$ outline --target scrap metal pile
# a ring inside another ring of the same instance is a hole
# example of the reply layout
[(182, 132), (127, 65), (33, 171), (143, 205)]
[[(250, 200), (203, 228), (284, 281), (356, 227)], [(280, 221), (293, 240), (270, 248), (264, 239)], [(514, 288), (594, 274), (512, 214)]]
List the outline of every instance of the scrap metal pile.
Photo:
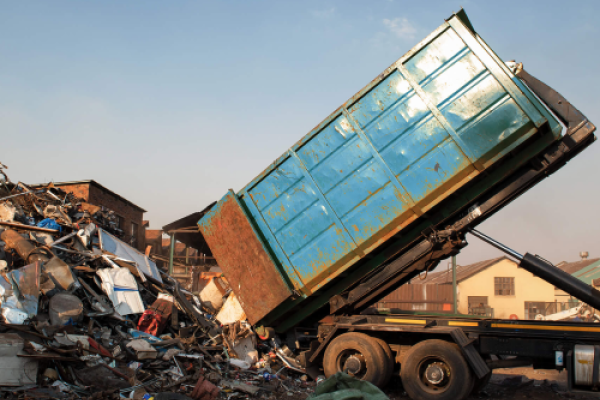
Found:
[(207, 280), (199, 295), (193, 295), (158, 268), (153, 260), (118, 238), (120, 234), (112, 211), (88, 203), (50, 184), (34, 188), (24, 184), (11, 182), (0, 163), (0, 307), (3, 322), (0, 322), (0, 398), (114, 398), (199, 399), (260, 397), (277, 398), (281, 392), (287, 397), (297, 392), (311, 392), (314, 385), (298, 366), (291, 352), (275, 338), (259, 338), (248, 323), (225, 279), (217, 275)]

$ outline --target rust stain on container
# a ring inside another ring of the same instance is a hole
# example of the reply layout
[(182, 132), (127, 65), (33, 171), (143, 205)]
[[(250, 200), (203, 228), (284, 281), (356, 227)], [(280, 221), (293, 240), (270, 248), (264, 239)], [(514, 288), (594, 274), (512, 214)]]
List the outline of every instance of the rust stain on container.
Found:
[(199, 226), (219, 265), (222, 269), (239, 301), (247, 315), (249, 322), (254, 324), (291, 296), (292, 293), (251, 225), (248, 218), (231, 191), (205, 216)]

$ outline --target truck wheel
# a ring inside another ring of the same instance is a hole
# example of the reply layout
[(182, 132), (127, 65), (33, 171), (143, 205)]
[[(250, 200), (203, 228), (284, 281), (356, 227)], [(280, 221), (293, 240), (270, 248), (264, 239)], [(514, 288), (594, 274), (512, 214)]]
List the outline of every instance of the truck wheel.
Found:
[(472, 390), (474, 381), (472, 373), (466, 361), (462, 355), (457, 345), (441, 340), (426, 340), (415, 345), (408, 351), (403, 360), (401, 371), (402, 385), (412, 400), (461, 400), (466, 398)]
[(382, 373), (382, 380), (381, 387), (385, 387), (389, 382), (393, 374), (395, 366), (395, 359), (389, 345), (382, 339), (378, 338), (373, 338), (379, 345), (382, 349), (386, 357), (387, 361), (387, 367), (385, 373)]
[(332, 340), (325, 351), (323, 364), (325, 376), (329, 377), (339, 372), (346, 372), (350, 375), (358, 379), (371, 382), (379, 387), (383, 382), (383, 374), (387, 368), (385, 353), (377, 342), (369, 336), (361, 333), (351, 332), (340, 335)]

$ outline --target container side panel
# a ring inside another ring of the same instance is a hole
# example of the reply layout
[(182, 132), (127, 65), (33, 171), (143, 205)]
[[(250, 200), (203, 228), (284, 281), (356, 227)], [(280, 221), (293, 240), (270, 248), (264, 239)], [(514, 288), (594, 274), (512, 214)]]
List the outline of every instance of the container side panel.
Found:
[[(468, 143), (474, 154), (481, 158), (486, 158), (491, 151), (501, 147), (505, 148), (515, 140), (522, 136), (523, 132), (530, 131), (534, 126), (530, 119), (526, 116), (514, 101), (508, 97), (504, 97), (502, 101), (496, 104), (485, 112), (480, 114), (466, 125), (462, 126), (458, 133), (463, 140)], [(493, 156), (497, 152), (492, 152)]]
[(288, 158), (268, 175), (251, 190), (250, 194), (258, 209), (262, 211), (289, 189), (301, 180), (303, 176), (302, 172), (298, 166)]
[(520, 85), (515, 85), (510, 74), (506, 72), (506, 67), (500, 59), (492, 57), (485, 49), (474, 35), (456, 18), (452, 18), (449, 22), (449, 24), (465, 43), (469, 46), (471, 50), (490, 72), (501, 84), (505, 90), (509, 93), (538, 129), (548, 122), (539, 110), (518, 87)]
[(199, 227), (216, 260), (223, 271), (250, 322), (254, 324), (290, 297), (292, 293), (255, 231), (235, 195), (230, 192), (205, 215), (199, 223)]
[[(415, 201), (424, 200), (427, 194), (455, 176), (457, 177), (469, 164), (458, 159), (468, 155), (473, 163), (480, 165), (479, 170), (489, 159), (497, 159), (510, 150), (513, 143), (524, 140), (523, 135), (531, 133), (532, 122), (491, 72), (453, 29), (448, 29), (403, 63), (406, 70), (422, 90), (424, 100), (439, 110), (446, 130), (459, 142), (452, 146), (448, 143), (429, 152), (423, 152), (417, 169), (415, 164), (410, 164), (411, 172), (403, 171), (403, 175), (411, 181), (405, 184), (413, 189), (408, 190)], [(451, 168), (432, 181), (431, 169), (438, 174), (445, 165)], [(425, 174), (421, 176), (422, 183), (415, 187), (418, 171)], [(435, 154), (439, 152), (441, 157), (438, 161)], [(417, 192), (411, 192), (418, 187), (422, 188)], [(434, 165), (426, 165), (426, 160)], [(387, 161), (391, 166), (394, 161)], [(429, 192), (422, 192), (426, 187)]]
[[(304, 248), (327, 230), (335, 226), (333, 219), (329, 215), (327, 211), (319, 201), (315, 200), (305, 208), (302, 212), (298, 214), (296, 218), (276, 232), (276, 236), (279, 242), (282, 243), (284, 251), (290, 256), (296, 254), (299, 250)], [(305, 234), (309, 232), (312, 234)]]
[[(373, 157), (366, 145), (362, 142), (357, 135), (348, 141), (348, 145), (340, 148), (329, 157), (321, 162), (309, 171), (323, 193), (329, 193), (332, 189), (346, 180), (355, 171), (373, 159)], [(298, 156), (304, 161), (301, 152)]]
[[(290, 157), (270, 173), (249, 192), (260, 211), (261, 215), (305, 286), (305, 292), (318, 283), (314, 281), (319, 277), (327, 276), (330, 268), (354, 249), (355, 245), (339, 223), (335, 215), (321, 196), (317, 188), (311, 179), (307, 179), (303, 167), (296, 158)], [(329, 158), (333, 152), (326, 148), (321, 153), (316, 146), (311, 159), (313, 164), (322, 158)], [(333, 148), (344, 149), (343, 143), (334, 141)], [(330, 132), (333, 138), (344, 137), (338, 133)]]
[(327, 192), (328, 199), (338, 215), (342, 219), (353, 210), (361, 206), (364, 211), (364, 202), (389, 184), (390, 180), (375, 159), (371, 157), (369, 161), (355, 170), (342, 182)]
[(307, 143), (302, 146), (303, 147), (296, 152), (308, 170), (311, 171), (324, 160), (337, 152), (342, 147), (347, 147), (351, 141), (357, 137), (356, 133), (354, 129), (344, 116), (340, 116), (319, 132), (318, 136), (313, 138)]
[(469, 163), (454, 141), (447, 140), (415, 163), (410, 168), (400, 175), (400, 179), (415, 202), (419, 202), (423, 200), (436, 189), (440, 188), (443, 184), (452, 180), (452, 178), (459, 179), (459, 172), (463, 171), (468, 167)]
[[(396, 176), (400, 177), (402, 173), (411, 168), (420, 160), (433, 150), (441, 143), (451, 138), (438, 121), (430, 114), (426, 118), (414, 125), (409, 129), (404, 131), (389, 144), (381, 150), (381, 154), (384, 159)], [(407, 188), (408, 192), (412, 194)]]
[(477, 38), (478, 43), (481, 44), (484, 49), (502, 68), (512, 81), (521, 91), (525, 96), (543, 116), (548, 122), (550, 129), (553, 133), (555, 138), (559, 139), (562, 135), (562, 125), (550, 111), (545, 106), (541, 104), (537, 98), (523, 82), (518, 77), (513, 74), (497, 55), (485, 42), (479, 35)]
[[(299, 219), (310, 218), (308, 210), (312, 209), (314, 205), (320, 206), (320, 200), (311, 184), (303, 179), (292, 186), (289, 189), (284, 195), (279, 197), (266, 208), (262, 212), (269, 226), (276, 236), (278, 232), (285, 228), (298, 223)], [(319, 229), (323, 226), (324, 222), (314, 221), (313, 225), (315, 229)]]
[[(318, 133), (298, 151), (298, 155), (319, 188), (355, 243), (359, 245), (400, 216), (408, 209), (401, 195), (390, 181), (391, 176), (386, 173), (384, 166), (375, 158), (370, 144), (354, 133), (354, 129), (344, 115)], [(383, 95), (385, 104), (393, 104), (398, 99), (389, 93)], [(328, 155), (317, 160), (312, 156), (315, 152)], [(377, 90), (382, 85), (389, 85), (391, 80), (387, 79), (373, 90)], [(346, 143), (338, 146), (339, 136), (344, 136)], [(342, 129), (345, 135), (331, 134)], [(329, 139), (335, 139), (330, 145)]]
[[(373, 121), (400, 101), (404, 100), (409, 95), (414, 93), (409, 84), (401, 75), (398, 71), (394, 71), (390, 75), (371, 90), (357, 102), (353, 106), (348, 109), (349, 113), (362, 129), (366, 131), (372, 125)], [(425, 106), (422, 110), (426, 110)]]
[(472, 81), (460, 91), (455, 94), (441, 109), (442, 113), (454, 129), (458, 132), (467, 124), (477, 118), (477, 116), (494, 108), (494, 106), (504, 101), (509, 97), (496, 80), (488, 73), (484, 73), (479, 78)]
[(382, 151), (393, 142), (398, 140), (403, 134), (409, 131), (427, 117), (431, 119), (432, 115), (423, 101), (412, 89), (407, 96), (403, 97), (399, 102), (395, 104), (378, 118), (375, 123), (365, 127), (365, 133), (379, 152)]
[(384, 185), (375, 193), (346, 214), (343, 218), (344, 225), (347, 226), (350, 233), (357, 244), (361, 244), (374, 236), (397, 218), (401, 218), (408, 210), (408, 206), (403, 202), (400, 194), (392, 184), (389, 182)]
[(403, 64), (409, 72), (422, 87), (431, 77), (435, 76), (435, 73), (454, 58), (467, 47), (457, 34), (451, 28), (447, 30)]
[(437, 69), (435, 73), (428, 77), (421, 85), (426, 94), (427, 93), (434, 104), (440, 107), (447, 101), (451, 101), (453, 97), (482, 74), (487, 71), (481, 62), (466, 48), (445, 64)]
[(321, 280), (325, 280), (338, 269), (334, 267), (339, 260), (347, 256), (351, 253), (355, 246), (346, 240), (343, 229), (333, 224), (325, 230), (315, 235), (314, 239), (290, 257), (291, 261), (296, 267), (299, 273), (311, 288), (321, 284)]
[[(434, 73), (423, 81), (423, 89), (429, 96), (439, 109), (444, 117), (466, 145), (469, 153), (477, 160), (483, 159), (491, 152), (496, 155), (516, 139), (511, 135), (519, 136), (530, 129), (529, 119), (494, 77), (468, 48), (464, 48), (443, 65), (438, 66)], [(413, 66), (411, 69), (421, 75), (419, 68)], [(478, 123), (488, 122), (479, 128)], [(460, 41), (459, 37), (454, 39)]]
[[(377, 103), (374, 98), (381, 97), (384, 92), (388, 99), (396, 87), (402, 87), (395, 99), (381, 102), (382, 108), (378, 115), (365, 124), (365, 133), (384, 161), (415, 203), (421, 201), (429, 194), (454, 178), (464, 174), (470, 163), (451, 138), (447, 131), (433, 114), (423, 99), (416, 94), (399, 72), (395, 70), (392, 81), (385, 80), (350, 108), (352, 117), (360, 118), (369, 112), (371, 105)], [(462, 51), (460, 46), (454, 46), (452, 54), (446, 55), (449, 59), (457, 61), (460, 57), (451, 58)], [(465, 75), (471, 77), (478, 75), (476, 71)], [(388, 218), (379, 218), (382, 222), (389, 223)], [(432, 68), (438, 75), (441, 69)], [(385, 217), (387, 209), (380, 214)], [(374, 221), (380, 216), (372, 215)], [(424, 79), (431, 84), (434, 80)], [(389, 81), (393, 82), (394, 86), (389, 86)], [(370, 230), (371, 235), (378, 230)], [(437, 90), (442, 93), (441, 85)], [(387, 84), (385, 88), (380, 87)]]

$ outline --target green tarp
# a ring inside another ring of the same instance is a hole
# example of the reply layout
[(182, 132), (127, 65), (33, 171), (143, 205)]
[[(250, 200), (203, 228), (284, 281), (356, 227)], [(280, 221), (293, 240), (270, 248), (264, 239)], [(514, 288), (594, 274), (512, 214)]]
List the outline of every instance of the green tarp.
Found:
[(315, 393), (308, 397), (307, 400), (390, 400), (379, 388), (369, 382), (361, 381), (342, 372), (339, 372), (324, 381), (315, 388)]

